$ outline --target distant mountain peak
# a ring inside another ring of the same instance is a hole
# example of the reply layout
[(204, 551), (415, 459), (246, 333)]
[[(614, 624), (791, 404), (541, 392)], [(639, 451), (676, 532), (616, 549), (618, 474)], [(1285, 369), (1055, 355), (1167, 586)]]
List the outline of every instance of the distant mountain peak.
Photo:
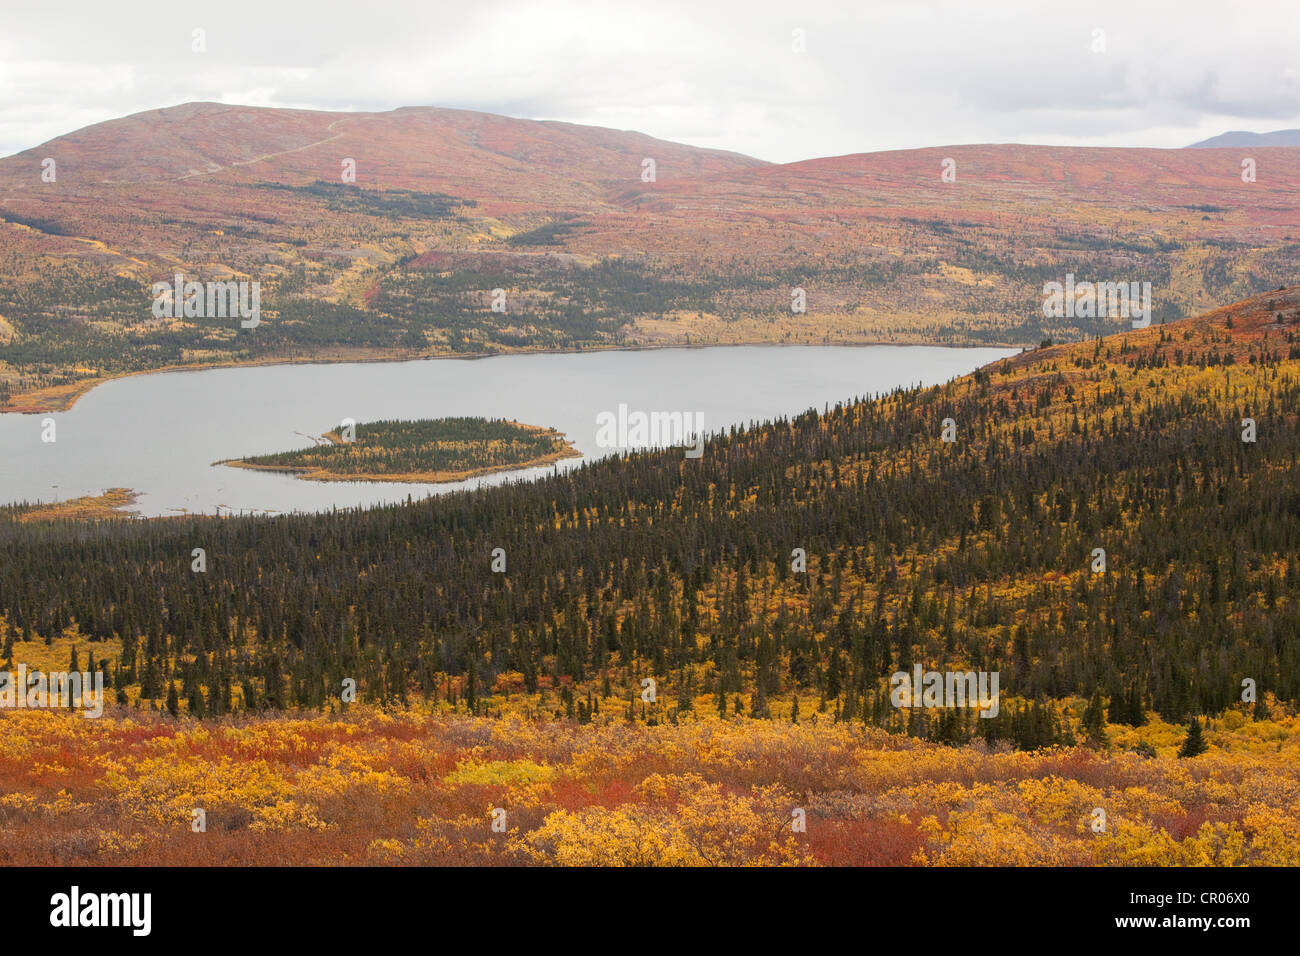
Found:
[(1229, 131), (1208, 139), (1191, 144), (1188, 148), (1228, 148), (1245, 147), (1300, 146), (1300, 129), (1286, 129), (1265, 133), (1258, 133), (1246, 131)]

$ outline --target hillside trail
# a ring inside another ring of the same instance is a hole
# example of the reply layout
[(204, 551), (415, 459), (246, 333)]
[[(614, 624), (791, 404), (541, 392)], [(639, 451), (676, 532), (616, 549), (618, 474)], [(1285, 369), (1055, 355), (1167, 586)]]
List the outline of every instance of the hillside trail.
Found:
[[(248, 165), (313, 148), (341, 138), (345, 134), (341, 132), (322, 140), (286, 150), (266, 154), (248, 159), (231, 162), (227, 167), (216, 164), (216, 168), (192, 172), (176, 178), (176, 182), (200, 176), (212, 175), (225, 170)], [(344, 118), (331, 122), (326, 129), (332, 131), (338, 123), (343, 122)]]

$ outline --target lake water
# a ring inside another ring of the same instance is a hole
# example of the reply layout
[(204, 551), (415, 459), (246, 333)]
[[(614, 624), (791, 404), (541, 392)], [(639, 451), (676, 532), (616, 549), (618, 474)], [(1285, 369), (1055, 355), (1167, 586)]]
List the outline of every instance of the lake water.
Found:
[[(588, 459), (612, 453), (598, 443), (597, 416), (626, 404), (630, 412), (675, 411), (700, 416), (707, 432), (822, 407), (902, 386), (939, 384), (1015, 352), (992, 348), (754, 346), (502, 356), (475, 360), (442, 359), (395, 363), (265, 366), (136, 376), (109, 382), (84, 395), (69, 412), (46, 415), (0, 415), (0, 502), (52, 502), (126, 486), (142, 494), (133, 509), (143, 514), (315, 511), (388, 502), (543, 474), (550, 468), (517, 471), (441, 485), (357, 482), (320, 482), (211, 464), (219, 460), (304, 447), (347, 417), (359, 422), (455, 416), (507, 418), (561, 430)], [(42, 421), (48, 416), (56, 421), (56, 442), (42, 443)], [(559, 463), (562, 470), (582, 461), (576, 458)]]

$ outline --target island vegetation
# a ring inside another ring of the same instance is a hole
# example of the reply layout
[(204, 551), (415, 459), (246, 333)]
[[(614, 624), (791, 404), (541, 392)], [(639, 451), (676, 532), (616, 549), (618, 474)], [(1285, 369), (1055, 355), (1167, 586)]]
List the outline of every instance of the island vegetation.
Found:
[(389, 420), (341, 425), (323, 434), (314, 447), (228, 460), (216, 463), (251, 469), (294, 473), (305, 480), (328, 481), (453, 482), (493, 472), (538, 467), (581, 455), (563, 435), (553, 429), (505, 420), (474, 417), (457, 417), (423, 420)]

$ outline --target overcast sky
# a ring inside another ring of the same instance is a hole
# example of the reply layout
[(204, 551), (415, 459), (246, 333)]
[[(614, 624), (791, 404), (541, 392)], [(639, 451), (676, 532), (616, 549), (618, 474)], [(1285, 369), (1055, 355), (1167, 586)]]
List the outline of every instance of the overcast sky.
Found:
[[(413, 105), (445, 106), (638, 130), (658, 137), (783, 161), (872, 150), (980, 142), (1178, 147), (1232, 128), (1261, 131), (1300, 126), (1300, 4), (1295, 0), (1064, 2), (1060, 0), (816, 0), (721, 2), (710, 0), (409, 0), (295, 0), (225, 0), (221, 2), (65, 0), (8, 3), (0, 27), (0, 155), (7, 155), (90, 124), (143, 110), (201, 100), (253, 105), (379, 111)], [(206, 51), (193, 52), (195, 29), (205, 30)], [(796, 52), (796, 30), (803, 31), (804, 52)]]

